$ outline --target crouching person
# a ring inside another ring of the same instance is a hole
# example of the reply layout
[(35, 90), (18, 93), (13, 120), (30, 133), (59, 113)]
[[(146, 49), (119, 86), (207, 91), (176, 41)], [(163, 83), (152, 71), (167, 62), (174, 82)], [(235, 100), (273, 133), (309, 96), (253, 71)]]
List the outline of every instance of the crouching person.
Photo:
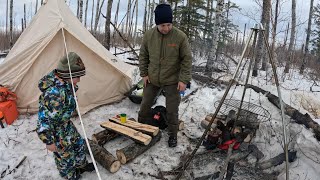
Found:
[(71, 52), (68, 54), (72, 78), (70, 78), (68, 62), (67, 56), (65, 56), (59, 61), (57, 69), (44, 76), (39, 82), (38, 86), (42, 93), (39, 98), (39, 107), (37, 128), (37, 132), (40, 139), (46, 144), (46, 148), (54, 154), (54, 159), (60, 174), (63, 178), (75, 180), (80, 178), (80, 174), (86, 171), (93, 171), (94, 167), (92, 163), (87, 163), (85, 152), (85, 140), (81, 137), (76, 128), (70, 119), (76, 108), (76, 104), (72, 88), (72, 82), (76, 91), (78, 88), (76, 84), (80, 81), (80, 77), (85, 75), (85, 67), (80, 57), (75, 52)]

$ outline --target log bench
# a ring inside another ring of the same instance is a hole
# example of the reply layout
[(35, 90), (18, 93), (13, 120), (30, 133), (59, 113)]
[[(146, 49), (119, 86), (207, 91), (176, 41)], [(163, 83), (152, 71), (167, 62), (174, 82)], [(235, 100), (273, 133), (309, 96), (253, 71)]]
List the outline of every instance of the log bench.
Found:
[[(117, 172), (120, 168), (121, 164), (125, 164), (130, 161), (142, 154), (149, 149), (158, 142), (161, 138), (161, 133), (157, 127), (136, 122), (132, 120), (127, 120), (126, 123), (121, 123), (118, 118), (110, 118), (110, 120), (100, 124), (105, 130), (99, 132), (92, 135), (92, 140), (88, 140), (93, 153), (94, 158), (106, 169), (110, 172), (113, 173)], [(116, 154), (117, 158), (113, 156), (110, 152), (103, 147), (106, 143), (122, 135), (128, 137), (134, 141), (134, 142), (123, 148), (116, 150)]]

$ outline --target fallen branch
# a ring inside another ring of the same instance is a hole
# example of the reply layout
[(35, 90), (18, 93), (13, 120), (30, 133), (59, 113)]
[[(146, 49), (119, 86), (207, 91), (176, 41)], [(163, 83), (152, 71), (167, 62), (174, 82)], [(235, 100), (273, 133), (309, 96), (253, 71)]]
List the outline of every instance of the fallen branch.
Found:
[[(313, 121), (309, 114), (303, 114), (298, 111), (298, 110), (287, 104), (283, 102), (284, 106), (285, 114), (286, 114), (292, 118), (295, 122), (299, 124), (303, 124), (305, 127), (309, 129), (309, 128), (313, 129), (314, 135), (315, 133), (315, 137), (319, 142), (320, 140), (320, 125)], [(278, 97), (274, 95), (269, 92), (262, 89), (256, 86), (249, 84), (248, 83), (247, 87), (252, 89), (258, 93), (260, 93), (265, 94), (265, 95), (272, 104), (273, 104), (280, 109), (280, 102)]]
[(8, 168), (1, 173), (1, 178), (5, 177), (5, 176), (10, 174), (20, 167), (27, 157), (28, 156), (24, 156), (18, 164), (11, 170), (6, 174), (5, 172), (6, 172), (9, 167), (8, 165)]
[[(118, 53), (117, 53), (112, 54), (116, 56), (117, 55), (125, 54), (131, 52), (133, 52), (133, 50), (128, 50), (130, 51), (126, 51)], [(140, 49), (137, 49), (134, 51), (138, 50)]]

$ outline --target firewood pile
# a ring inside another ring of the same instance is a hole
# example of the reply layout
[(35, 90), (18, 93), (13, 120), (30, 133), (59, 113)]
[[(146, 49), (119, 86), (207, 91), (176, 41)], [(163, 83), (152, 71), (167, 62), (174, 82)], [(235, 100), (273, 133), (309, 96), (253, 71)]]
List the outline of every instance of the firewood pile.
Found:
[[(161, 133), (158, 127), (153, 126), (136, 122), (134, 119), (128, 119), (125, 123), (121, 123), (120, 119), (116, 117), (108, 119), (110, 120), (100, 124), (105, 130), (92, 135), (92, 140), (89, 140), (93, 155), (97, 162), (111, 173), (117, 172), (120, 168), (121, 164), (125, 164), (129, 162), (137, 157), (149, 149), (158, 142), (161, 138)], [(120, 136), (125, 136), (133, 140), (134, 142), (123, 148), (116, 150), (116, 157), (113, 156), (108, 150), (103, 147), (106, 143)]]

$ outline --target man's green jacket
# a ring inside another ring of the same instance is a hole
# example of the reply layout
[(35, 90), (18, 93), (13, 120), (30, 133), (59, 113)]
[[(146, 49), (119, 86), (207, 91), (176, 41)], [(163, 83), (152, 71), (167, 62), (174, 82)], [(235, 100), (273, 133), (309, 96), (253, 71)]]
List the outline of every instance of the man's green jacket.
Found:
[(156, 26), (145, 33), (141, 47), (140, 51), (139, 60), (139, 65), (140, 73), (141, 77), (149, 76), (149, 79), (151, 83), (157, 86), (171, 85), (176, 84), (180, 81), (186, 84), (191, 80), (192, 57), (190, 47), (187, 36), (180, 30), (173, 26), (172, 30), (168, 34), (164, 35), (159, 32)]

